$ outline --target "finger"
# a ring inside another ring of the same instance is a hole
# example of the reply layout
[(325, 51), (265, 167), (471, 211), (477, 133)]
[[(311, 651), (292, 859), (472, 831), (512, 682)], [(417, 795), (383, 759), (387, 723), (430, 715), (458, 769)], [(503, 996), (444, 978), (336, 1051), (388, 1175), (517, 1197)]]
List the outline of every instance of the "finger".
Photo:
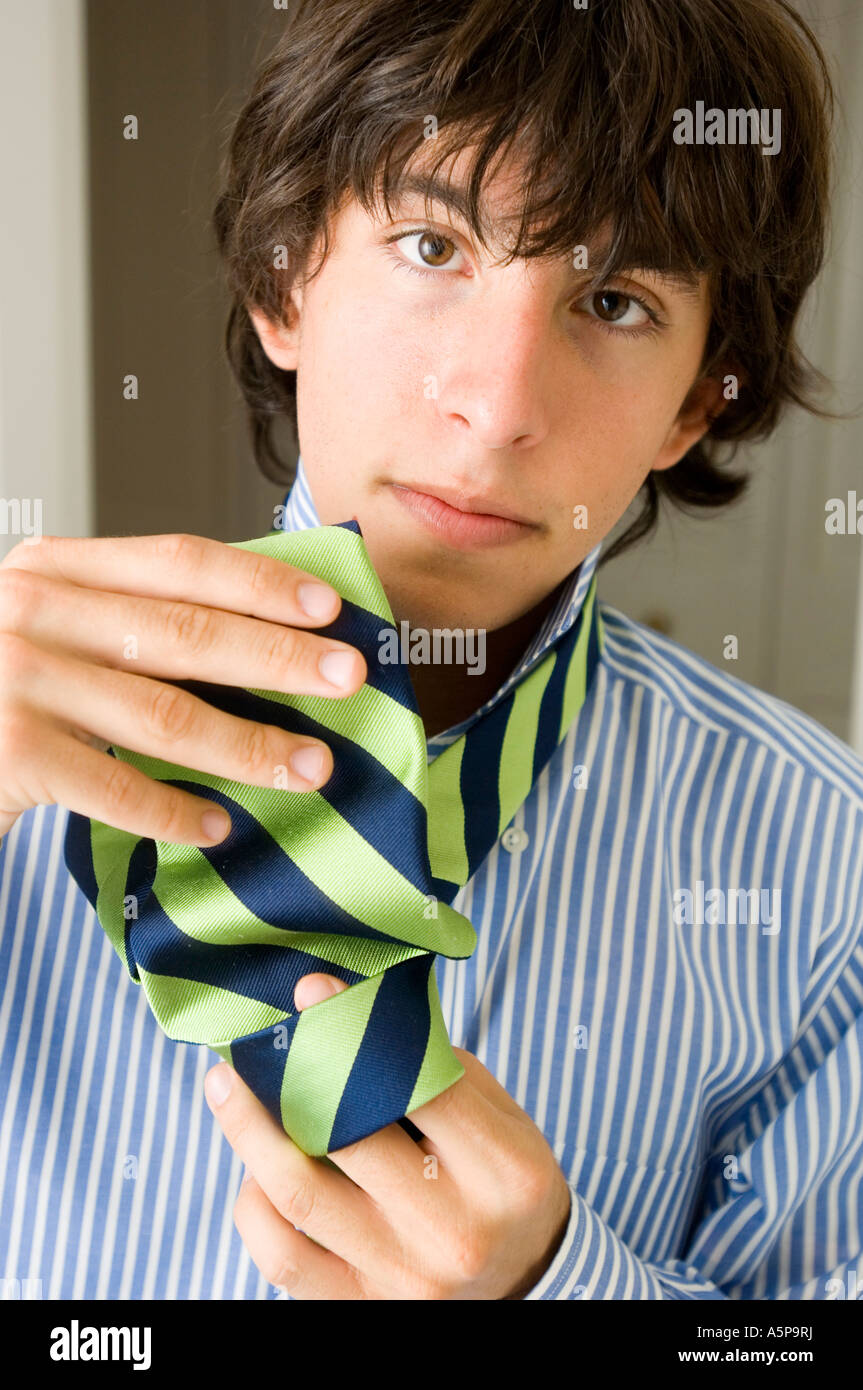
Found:
[(0, 742), (0, 759), (6, 738), (15, 742), (16, 760), (13, 766), (25, 768), (17, 783), (11, 770), (4, 778), (3, 805), (0, 809), (0, 835), (25, 809), (38, 804), (57, 804), (137, 836), (207, 847), (224, 839), (231, 829), (230, 816), (211, 802), (158, 782), (120, 760), (97, 751), (59, 727), (53, 719), (26, 711), (4, 721)]
[(326, 973), (316, 972), (303, 977), (297, 982), (294, 992), (294, 1005), (300, 1011), (348, 989), (346, 982)]
[(0, 630), (25, 637), (41, 649), (54, 649), (137, 674), (237, 685), (239, 670), (244, 687), (339, 698), (355, 692), (366, 679), (367, 670), (363, 656), (353, 646), (282, 623), (270, 622), (180, 600), (130, 596), (80, 588), (38, 574), (11, 569), (0, 570)]
[(477, 1057), (461, 1048), (454, 1048), (455, 1055), (464, 1067), (467, 1079), (489, 1100), (507, 1114), (528, 1119), (532, 1125), (533, 1122), (524, 1110)]
[[(393, 1262), (394, 1233), (384, 1215), (365, 1193), (335, 1168), (301, 1152), (233, 1069), (223, 1062), (209, 1071), (204, 1083), (207, 1100), (231, 1146), (246, 1165), (281, 1217), (358, 1270), (387, 1269)], [(227, 1085), (227, 1094), (217, 1087)]]
[(342, 602), (337, 592), (318, 577), (273, 557), (202, 537), (179, 533), (140, 537), (78, 538), (43, 536), (36, 545), (17, 544), (6, 556), (0, 566), (44, 574), (48, 578), (101, 591), (185, 601), (252, 615), (267, 621), (302, 626), (319, 626), (335, 620)]
[(351, 1300), (364, 1298), (357, 1272), (338, 1256), (323, 1248), (284, 1220), (255, 1180), (251, 1179), (241, 1187), (234, 1208), (235, 1225), (255, 1265), (270, 1284), (286, 1292), (295, 1300)]
[(128, 749), (245, 784), (305, 792), (325, 783), (333, 772), (333, 756), (326, 743), (221, 711), (184, 689), (131, 673), (122, 673), (44, 651), (25, 675), (18, 691), (32, 709), (56, 715), (58, 692), (62, 691), (62, 721)]
[(459, 1184), (479, 1183), (480, 1187), (488, 1186), (496, 1174), (506, 1172), (514, 1146), (514, 1125), (526, 1122), (525, 1128), (535, 1128), (532, 1121), (521, 1111), (522, 1119), (502, 1110), (496, 1102), (490, 1099), (465, 1075), (434, 1099), (410, 1112), (410, 1119), (435, 1146), (445, 1171), (458, 1175)]

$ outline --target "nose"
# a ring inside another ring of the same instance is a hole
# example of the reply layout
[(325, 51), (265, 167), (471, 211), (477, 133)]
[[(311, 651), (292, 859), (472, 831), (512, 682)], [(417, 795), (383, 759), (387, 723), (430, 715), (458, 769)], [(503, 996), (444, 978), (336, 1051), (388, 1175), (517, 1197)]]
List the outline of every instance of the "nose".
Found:
[(489, 283), (459, 305), (457, 322), (447, 315), (445, 346), (441, 349), (442, 367), (438, 374), (437, 410), (449, 426), (471, 434), (479, 444), (488, 449), (529, 448), (541, 442), (549, 432), (549, 372), (553, 319), (529, 275), (514, 264), (490, 276)]

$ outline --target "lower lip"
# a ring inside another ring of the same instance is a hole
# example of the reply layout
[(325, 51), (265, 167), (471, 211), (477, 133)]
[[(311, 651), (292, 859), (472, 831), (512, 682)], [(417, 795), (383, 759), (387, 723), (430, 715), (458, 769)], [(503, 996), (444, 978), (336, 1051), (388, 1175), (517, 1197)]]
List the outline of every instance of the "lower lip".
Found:
[(393, 490), (399, 501), (418, 520), (445, 542), (455, 548), (464, 549), (488, 548), (507, 544), (523, 538), (536, 528), (530, 525), (491, 514), (465, 512), (451, 506), (439, 498), (399, 485), (394, 485)]

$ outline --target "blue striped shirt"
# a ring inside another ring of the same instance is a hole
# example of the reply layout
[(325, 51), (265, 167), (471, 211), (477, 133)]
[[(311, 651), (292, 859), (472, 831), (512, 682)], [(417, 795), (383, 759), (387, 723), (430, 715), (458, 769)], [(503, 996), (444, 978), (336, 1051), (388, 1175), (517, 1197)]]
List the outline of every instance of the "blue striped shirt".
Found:
[[(476, 927), (479, 943), (469, 961), (435, 961), (443, 1010), (453, 1043), (477, 1055), (546, 1135), (571, 1189), (571, 1216), (561, 1247), (528, 1299), (823, 1299), (863, 1295), (863, 763), (852, 750), (806, 715), (732, 676), (599, 601), (606, 641), (585, 705), (503, 837), (454, 902)], [(39, 806), (18, 818), (0, 852), (0, 1276), (47, 1298), (263, 1299), (276, 1297), (246, 1253), (231, 1219), (242, 1170), (205, 1103), (202, 1081), (216, 1054), (166, 1040), (64, 864), (65, 809)], [(585, 560), (511, 676), (484, 709), (499, 701), (576, 618), (600, 556), (598, 546)], [(302, 468), (285, 510), (288, 530), (318, 524)], [(431, 759), (481, 713), (429, 741)]]

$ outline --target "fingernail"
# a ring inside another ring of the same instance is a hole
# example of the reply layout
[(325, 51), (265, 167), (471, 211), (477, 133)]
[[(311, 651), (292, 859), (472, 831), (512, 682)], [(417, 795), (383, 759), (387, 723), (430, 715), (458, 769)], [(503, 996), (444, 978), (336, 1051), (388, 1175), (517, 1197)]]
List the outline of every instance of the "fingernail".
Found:
[(324, 750), (318, 745), (308, 745), (300, 748), (291, 755), (289, 761), (292, 768), (301, 778), (315, 787), (323, 781), (326, 762)]
[(205, 1080), (205, 1092), (208, 1100), (213, 1106), (218, 1106), (224, 1103), (231, 1091), (231, 1070), (225, 1063), (221, 1063), (207, 1073)]
[(231, 820), (222, 812), (210, 810), (203, 814), (201, 821), (202, 832), (207, 838), (214, 842), (222, 841), (231, 831)]
[(319, 669), (326, 680), (335, 687), (343, 689), (352, 684), (355, 667), (355, 659), (351, 653), (343, 651), (332, 651), (325, 654), (319, 661)]
[(299, 585), (297, 589), (297, 596), (301, 607), (308, 616), (318, 619), (323, 619), (335, 615), (338, 604), (338, 596), (335, 590), (324, 584), (313, 582), (307, 582)]

